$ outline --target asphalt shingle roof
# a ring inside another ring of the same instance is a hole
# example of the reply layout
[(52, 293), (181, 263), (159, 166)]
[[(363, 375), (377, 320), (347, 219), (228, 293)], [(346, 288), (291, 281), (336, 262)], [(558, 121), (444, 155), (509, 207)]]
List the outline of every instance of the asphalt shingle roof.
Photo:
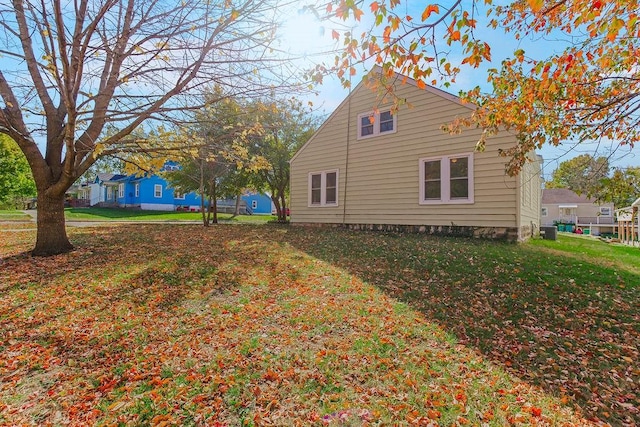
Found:
[(572, 191), (572, 190), (562, 188), (558, 189), (542, 189), (542, 204), (552, 204), (569, 203), (580, 204), (578, 203), (587, 204), (591, 204), (597, 201), (593, 198), (589, 198), (585, 195), (579, 195)]

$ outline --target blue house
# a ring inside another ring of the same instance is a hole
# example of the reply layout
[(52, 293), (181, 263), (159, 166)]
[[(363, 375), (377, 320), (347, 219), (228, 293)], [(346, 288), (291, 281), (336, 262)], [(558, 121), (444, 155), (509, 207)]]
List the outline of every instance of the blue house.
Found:
[(199, 210), (201, 205), (201, 197), (194, 192), (185, 193), (181, 193), (170, 187), (166, 180), (156, 175), (141, 177), (133, 175), (127, 177), (118, 183), (117, 202), (119, 206), (128, 207), (138, 207), (143, 210), (164, 210), (171, 211), (180, 209), (189, 210)]
[(142, 176), (114, 174), (98, 174), (94, 182), (88, 185), (88, 191), (80, 192), (80, 197), (89, 199), (89, 206), (123, 207), (138, 208), (144, 210), (160, 210), (171, 211), (181, 209), (194, 211), (200, 209), (200, 196), (193, 192), (185, 194), (178, 192), (171, 188), (166, 180), (156, 175)]
[[(99, 173), (93, 182), (82, 186), (78, 194), (79, 199), (89, 200), (87, 205), (92, 206), (136, 208), (145, 210), (175, 211), (173, 210), (198, 211), (201, 207), (201, 197), (194, 192), (181, 193), (173, 189), (165, 179), (157, 175), (147, 175), (143, 176)], [(269, 196), (262, 194), (247, 192), (241, 199), (241, 213), (247, 213), (270, 214), (272, 204)], [(177, 166), (168, 163), (164, 170)], [(220, 206), (227, 206), (222, 202)]]
[(271, 199), (268, 195), (262, 193), (248, 192), (241, 197), (246, 203), (247, 211), (256, 214), (271, 214), (274, 207), (273, 203)]

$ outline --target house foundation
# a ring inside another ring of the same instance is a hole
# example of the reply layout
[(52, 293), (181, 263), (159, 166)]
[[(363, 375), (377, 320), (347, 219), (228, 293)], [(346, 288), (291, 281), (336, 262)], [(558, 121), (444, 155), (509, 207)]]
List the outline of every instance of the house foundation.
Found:
[[(515, 242), (522, 240), (517, 227), (488, 227), (445, 225), (406, 225), (384, 224), (352, 224), (308, 223), (292, 223), (293, 226), (314, 227), (340, 228), (359, 231), (395, 232), (400, 233), (405, 233), (424, 234), (438, 236), (447, 236), (473, 238), (502, 241)], [(530, 237), (530, 233), (525, 238)]]

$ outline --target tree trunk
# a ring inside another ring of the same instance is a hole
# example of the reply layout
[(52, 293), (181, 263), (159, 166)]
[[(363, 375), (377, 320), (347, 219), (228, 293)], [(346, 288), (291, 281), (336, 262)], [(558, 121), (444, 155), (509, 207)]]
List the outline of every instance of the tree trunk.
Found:
[(241, 195), (241, 193), (237, 193), (236, 196), (235, 204), (234, 215), (231, 217), (234, 218), (239, 215), (240, 215)]
[(213, 206), (213, 202), (211, 197), (209, 194), (208, 198), (207, 215), (207, 224), (209, 224), (212, 222), (213, 218), (212, 212)]
[(201, 194), (200, 199), (201, 197), (200, 204), (200, 210), (202, 214), (203, 226), (208, 228), (209, 224), (209, 210), (206, 205), (205, 203), (204, 194)]
[(287, 222), (286, 204), (286, 200), (284, 191), (281, 191), (280, 194), (281, 216), (280, 220), (284, 222)]
[(212, 200), (213, 204), (213, 223), (216, 224), (218, 223), (217, 208), (217, 192), (216, 183), (217, 182), (213, 181), (211, 187), (212, 190), (211, 195)]
[(277, 221), (280, 221), (281, 219), (281, 215), (282, 209), (281, 207), (279, 198), (274, 194), (272, 192), (271, 199), (276, 209)]
[(205, 209), (205, 202), (204, 179), (204, 160), (200, 159), (200, 165), (199, 188), (199, 192), (201, 199), (201, 210), (203, 222), (203, 227), (208, 227), (210, 222), (209, 211), (210, 213), (210, 204), (206, 212)]
[(59, 196), (54, 197), (44, 194), (44, 192), (39, 192), (37, 199), (37, 238), (35, 247), (31, 254), (35, 256), (48, 256), (60, 254), (71, 251), (73, 247), (68, 238), (66, 232), (64, 212), (64, 193)]

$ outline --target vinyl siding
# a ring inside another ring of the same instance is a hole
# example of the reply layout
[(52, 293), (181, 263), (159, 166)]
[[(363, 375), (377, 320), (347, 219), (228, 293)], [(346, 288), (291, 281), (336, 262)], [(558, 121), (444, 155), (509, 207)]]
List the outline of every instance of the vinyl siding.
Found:
[(525, 164), (519, 177), (520, 187), (520, 191), (518, 197), (520, 201), (519, 226), (521, 233), (521, 238), (531, 237), (529, 236), (538, 232), (541, 224), (541, 178), (540, 173), (542, 164), (542, 160), (540, 156), (530, 155), (531, 162)]
[[(575, 212), (578, 217), (598, 217), (600, 207), (610, 207), (612, 214), (614, 211), (614, 205), (611, 203), (604, 203), (600, 205), (596, 203), (562, 203), (558, 204), (542, 204), (541, 207), (546, 207), (548, 214), (546, 217), (542, 217), (542, 221), (543, 225), (553, 225), (554, 220), (564, 219), (566, 220), (570, 218), (560, 215), (560, 205), (573, 205), (577, 206)], [(612, 218), (610, 216), (602, 218)]]
[[(459, 116), (467, 116), (471, 112), (468, 108), (431, 92), (419, 89), (410, 83), (397, 88), (397, 95), (412, 104), (413, 108), (402, 107), (397, 114), (397, 132), (361, 140), (357, 140), (357, 118), (360, 113), (371, 111), (375, 103), (375, 93), (361, 85), (345, 100), (304, 147), (294, 157), (291, 163), (291, 191), (292, 223), (394, 224), (403, 225), (449, 225), (495, 227), (518, 227), (518, 207), (516, 201), (520, 179), (505, 175), (505, 159), (498, 156), (498, 149), (508, 147), (516, 143), (515, 137), (505, 132), (489, 139), (485, 152), (473, 152), (480, 134), (479, 130), (468, 130), (455, 136), (442, 132), (441, 126)], [(420, 205), (419, 159), (472, 153), (474, 174), (474, 202), (469, 204)], [(338, 207), (308, 207), (308, 172), (339, 169)]]

